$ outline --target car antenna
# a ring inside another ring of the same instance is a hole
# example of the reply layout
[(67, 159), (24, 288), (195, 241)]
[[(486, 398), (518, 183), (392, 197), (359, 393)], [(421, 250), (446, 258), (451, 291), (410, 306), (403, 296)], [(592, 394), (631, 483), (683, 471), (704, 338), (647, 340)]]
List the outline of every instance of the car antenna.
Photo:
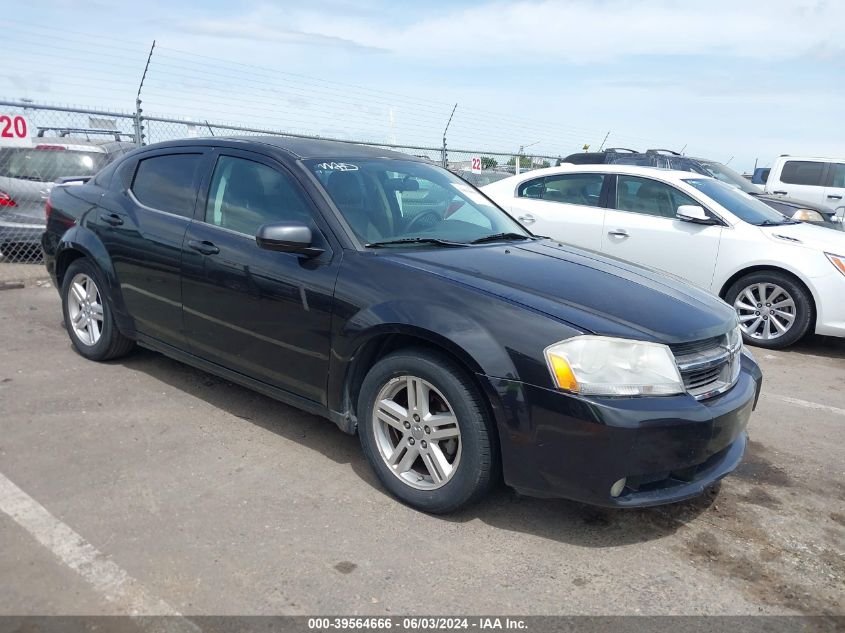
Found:
[(212, 137), (214, 137), (215, 136), (213, 132), (213, 130), (209, 123), (207, 119), (206, 118), (205, 122), (208, 129)]

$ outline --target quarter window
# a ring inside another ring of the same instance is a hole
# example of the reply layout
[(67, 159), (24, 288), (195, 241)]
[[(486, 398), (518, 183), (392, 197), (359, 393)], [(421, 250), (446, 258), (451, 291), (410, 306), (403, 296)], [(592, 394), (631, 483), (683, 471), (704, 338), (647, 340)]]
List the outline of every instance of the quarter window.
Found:
[(619, 175), (617, 179), (617, 190), (616, 209), (667, 218), (675, 218), (678, 207), (684, 205), (701, 205), (690, 197), (671, 186), (661, 182), (650, 179), (631, 176)]
[(147, 206), (186, 217), (192, 217), (196, 196), (196, 176), (201, 160), (201, 154), (173, 154), (156, 156), (139, 161), (131, 189), (138, 201)]
[(217, 162), (212, 180), (204, 218), (207, 223), (248, 235), (255, 235), (261, 225), (277, 222), (299, 222), (311, 225), (311, 215), (306, 201), (300, 193), (291, 177), (266, 165), (250, 160), (222, 155)]
[(783, 167), (780, 179), (783, 183), (789, 184), (821, 186), (824, 170), (826, 163), (817, 161), (786, 161)]

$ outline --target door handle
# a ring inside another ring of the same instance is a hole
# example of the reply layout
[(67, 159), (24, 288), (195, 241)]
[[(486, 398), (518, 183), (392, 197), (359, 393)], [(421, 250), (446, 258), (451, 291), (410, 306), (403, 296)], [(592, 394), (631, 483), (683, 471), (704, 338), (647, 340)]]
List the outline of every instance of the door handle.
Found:
[(118, 214), (114, 213), (101, 213), (99, 217), (104, 222), (112, 226), (119, 226), (124, 224), (123, 220)]
[(773, 191), (774, 194), (782, 195), (786, 195), (789, 193), (786, 191)]
[(830, 199), (834, 199), (838, 200), (842, 199), (842, 195), (836, 195), (830, 194), (832, 195), (827, 195), (827, 198)]
[(220, 249), (212, 243), (207, 241), (188, 240), (188, 246), (194, 250), (199, 252), (205, 255), (211, 255), (219, 253)]
[(622, 229), (615, 229), (617, 230), (610, 231), (609, 230), (608, 235), (616, 237), (620, 237), (625, 238), (629, 237), (629, 233), (626, 230)]
[(532, 215), (529, 213), (527, 213), (517, 218), (521, 223), (526, 224), (533, 224), (536, 220), (536, 218)]

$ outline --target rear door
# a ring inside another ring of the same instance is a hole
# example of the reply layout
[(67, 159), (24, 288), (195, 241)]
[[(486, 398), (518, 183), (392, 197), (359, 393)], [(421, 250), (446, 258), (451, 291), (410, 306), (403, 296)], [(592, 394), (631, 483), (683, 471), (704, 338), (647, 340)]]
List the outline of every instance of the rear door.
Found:
[(606, 195), (605, 183), (610, 177), (605, 173), (564, 173), (539, 178), (520, 183), (513, 201), (512, 215), (531, 231), (579, 247), (596, 251), (601, 248), (602, 230), (605, 210), (603, 206)]
[(673, 186), (657, 180), (636, 176), (616, 175), (615, 195), (610, 196), (606, 213), (601, 250), (608, 255), (679, 276), (700, 287), (709, 290), (712, 283), (723, 227), (696, 224), (679, 220), (675, 216), (678, 206), (701, 204)]
[(182, 319), (181, 273), (182, 244), (185, 233), (193, 215), (202, 172), (201, 166), (208, 149), (199, 147), (161, 149), (142, 154), (121, 164), (113, 176), (110, 191), (102, 200), (92, 227), (98, 233), (112, 260), (126, 306), (135, 323), (139, 333), (179, 348), (186, 348)]
[(828, 170), (828, 164), (825, 160), (803, 159), (786, 159), (779, 173), (771, 173), (765, 189), (774, 194), (827, 206), (827, 200), (825, 196), (825, 186)]
[[(330, 346), (330, 326), (333, 292), (342, 253), (300, 183), (284, 166), (263, 155), (231, 148), (214, 151), (210, 180), (201, 197), (196, 219), (187, 230), (182, 268), (184, 320), (191, 351), (202, 358), (303, 397), (325, 404)], [(261, 225), (278, 222), (300, 222), (311, 227), (315, 246), (324, 249), (323, 255), (313, 258), (258, 248), (255, 235)]]

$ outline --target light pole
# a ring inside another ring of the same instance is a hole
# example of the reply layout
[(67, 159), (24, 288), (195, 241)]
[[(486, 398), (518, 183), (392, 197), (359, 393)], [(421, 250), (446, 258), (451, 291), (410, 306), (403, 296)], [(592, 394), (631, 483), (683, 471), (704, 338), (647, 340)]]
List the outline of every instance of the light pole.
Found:
[(521, 157), (526, 147), (530, 147), (539, 143), (540, 140), (526, 145), (520, 145), (518, 153), (515, 160), (515, 174), (520, 174), (520, 167)]

